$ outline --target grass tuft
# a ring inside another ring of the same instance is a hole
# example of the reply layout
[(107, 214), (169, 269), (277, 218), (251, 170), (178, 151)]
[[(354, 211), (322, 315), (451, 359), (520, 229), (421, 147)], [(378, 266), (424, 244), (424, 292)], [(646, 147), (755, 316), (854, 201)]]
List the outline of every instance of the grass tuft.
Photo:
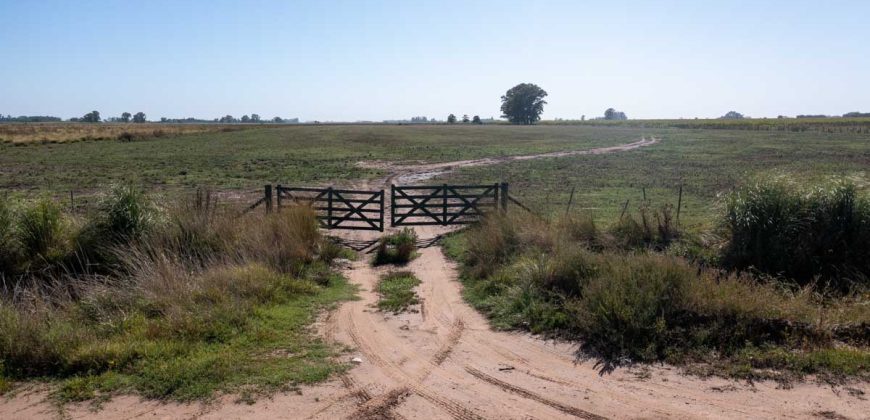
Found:
[(409, 228), (405, 228), (398, 232), (387, 235), (381, 238), (377, 246), (376, 253), (372, 262), (374, 266), (389, 264), (405, 265), (415, 257), (417, 236), (415, 231)]
[(397, 271), (382, 276), (376, 287), (376, 291), (380, 296), (378, 303), (378, 308), (383, 311), (387, 311), (396, 314), (407, 311), (410, 306), (420, 303), (419, 297), (413, 289), (422, 282), (414, 276), (414, 274), (408, 271)]

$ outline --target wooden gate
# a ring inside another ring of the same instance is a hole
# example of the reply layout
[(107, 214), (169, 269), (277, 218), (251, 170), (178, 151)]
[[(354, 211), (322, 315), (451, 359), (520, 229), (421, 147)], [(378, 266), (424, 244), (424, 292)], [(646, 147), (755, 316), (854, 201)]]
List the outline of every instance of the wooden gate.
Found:
[(384, 231), (384, 191), (368, 191), (327, 188), (284, 187), (279, 184), (276, 188), (277, 208), (288, 205), (290, 200), (294, 204), (310, 205), (317, 213), (317, 218), (322, 228), (329, 229), (371, 230)]
[(475, 185), (408, 186), (402, 187), (392, 185), (391, 190), (391, 226), (438, 225), (453, 225), (473, 223), (488, 211), (506, 207), (508, 197), (507, 184)]

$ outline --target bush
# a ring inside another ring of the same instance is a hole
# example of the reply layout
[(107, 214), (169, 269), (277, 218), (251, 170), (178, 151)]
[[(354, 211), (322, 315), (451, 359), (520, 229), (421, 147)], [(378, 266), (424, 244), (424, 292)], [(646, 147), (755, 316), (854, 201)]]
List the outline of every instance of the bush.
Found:
[(67, 233), (67, 226), (59, 207), (48, 199), (43, 199), (25, 206), (21, 211), (16, 221), (15, 234), (15, 242), (19, 246), (22, 256), (27, 262), (28, 269), (37, 269), (51, 266), (62, 261), (70, 255), (70, 243)]
[(637, 220), (631, 213), (618, 220), (610, 229), (617, 247), (626, 250), (649, 248), (660, 250), (666, 249), (681, 235), (674, 222), (672, 205), (664, 205), (656, 210), (651, 210), (647, 205), (639, 207)]
[(4, 200), (0, 198), (0, 277), (6, 275), (10, 275), (16, 271), (17, 257), (17, 246), (14, 242), (13, 221), (13, 216), (11, 206)]
[(724, 222), (730, 241), (724, 252), (723, 261), (730, 268), (753, 269), (776, 276), (782, 276), (801, 287), (819, 280), (822, 284), (840, 292), (847, 292), (857, 285), (867, 287), (870, 274), (870, 199), (858, 193), (855, 185), (840, 180), (821, 187), (803, 188), (782, 178), (765, 178), (731, 192), (725, 199), (726, 210)]
[[(716, 360), (743, 365), (747, 349), (777, 349), (788, 352), (812, 352), (820, 354), (835, 347), (835, 338), (865, 346), (855, 339), (868, 315), (865, 299), (859, 296), (823, 301), (808, 288), (792, 291), (780, 289), (776, 284), (761, 282), (747, 274), (732, 274), (695, 265), (682, 258), (658, 253), (646, 244), (645, 234), (655, 243), (672, 236), (662, 212), (657, 219), (648, 216), (645, 229), (643, 220), (632, 219), (629, 228), (637, 231), (628, 237), (639, 238), (640, 250), (626, 251), (625, 242), (614, 242), (598, 231), (593, 241), (589, 222), (581, 222), (578, 234), (565, 226), (576, 221), (559, 220), (552, 224), (558, 228), (529, 233), (509, 218), (492, 219), (463, 233), (462, 241), (451, 238), (452, 247), (467, 245), (458, 258), (463, 262), (464, 297), (476, 308), (486, 314), (495, 328), (518, 328), (537, 333), (581, 340), (584, 355), (596, 355), (608, 366), (625, 361), (667, 361), (679, 363)], [(810, 361), (818, 372), (852, 375), (862, 358), (849, 357), (832, 362)], [(717, 373), (733, 374), (733, 370), (721, 369)], [(471, 264), (491, 264), (484, 269)], [(543, 231), (556, 238), (545, 239)], [(507, 232), (495, 241), (492, 236)], [(598, 248), (595, 243), (610, 244)]]
[(373, 265), (396, 264), (406, 264), (415, 256), (417, 236), (414, 230), (409, 228), (405, 228), (398, 232), (382, 237), (378, 244), (376, 254), (373, 261)]
[(88, 264), (116, 262), (116, 248), (120, 245), (140, 241), (151, 231), (156, 227), (159, 212), (155, 205), (142, 191), (130, 186), (117, 185), (112, 187), (109, 192), (101, 197), (98, 203), (96, 211), (78, 236), (76, 247), (80, 255)]

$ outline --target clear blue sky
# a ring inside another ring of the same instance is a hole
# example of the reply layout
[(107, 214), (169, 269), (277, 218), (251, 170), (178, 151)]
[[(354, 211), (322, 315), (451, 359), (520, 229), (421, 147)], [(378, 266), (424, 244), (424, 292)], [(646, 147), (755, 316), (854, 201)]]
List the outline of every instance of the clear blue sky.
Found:
[(499, 97), (514, 84), (533, 81), (550, 93), (544, 119), (599, 116), (608, 106), (626, 112), (630, 118), (717, 117), (732, 109), (754, 117), (809, 113), (840, 114), (851, 111), (870, 111), (870, 1), (567, 1), (563, 2), (337, 1), (0, 1), (0, 114), (79, 116), (95, 108), (105, 117), (143, 110), (151, 120), (164, 116), (213, 118), (224, 114), (298, 117), (304, 120), (384, 120), (422, 115), (444, 119), (448, 113), (499, 117)]

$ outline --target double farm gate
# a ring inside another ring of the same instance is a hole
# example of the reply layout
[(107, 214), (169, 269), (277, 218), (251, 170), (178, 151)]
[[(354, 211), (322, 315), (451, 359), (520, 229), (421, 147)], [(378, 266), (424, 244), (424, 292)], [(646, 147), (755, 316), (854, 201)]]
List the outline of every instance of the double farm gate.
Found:
[[(506, 208), (509, 197), (507, 183), (481, 185), (391, 186), (389, 208), (391, 226), (456, 225), (472, 223), (488, 212)], [(347, 189), (288, 187), (276, 185), (274, 195), (278, 209), (288, 205), (306, 205), (315, 210), (321, 227), (329, 229), (374, 230), (383, 231), (385, 226), (385, 192)], [(271, 185), (266, 185), (264, 198), (254, 205), (265, 204), (268, 212), (273, 208), (273, 193)]]

